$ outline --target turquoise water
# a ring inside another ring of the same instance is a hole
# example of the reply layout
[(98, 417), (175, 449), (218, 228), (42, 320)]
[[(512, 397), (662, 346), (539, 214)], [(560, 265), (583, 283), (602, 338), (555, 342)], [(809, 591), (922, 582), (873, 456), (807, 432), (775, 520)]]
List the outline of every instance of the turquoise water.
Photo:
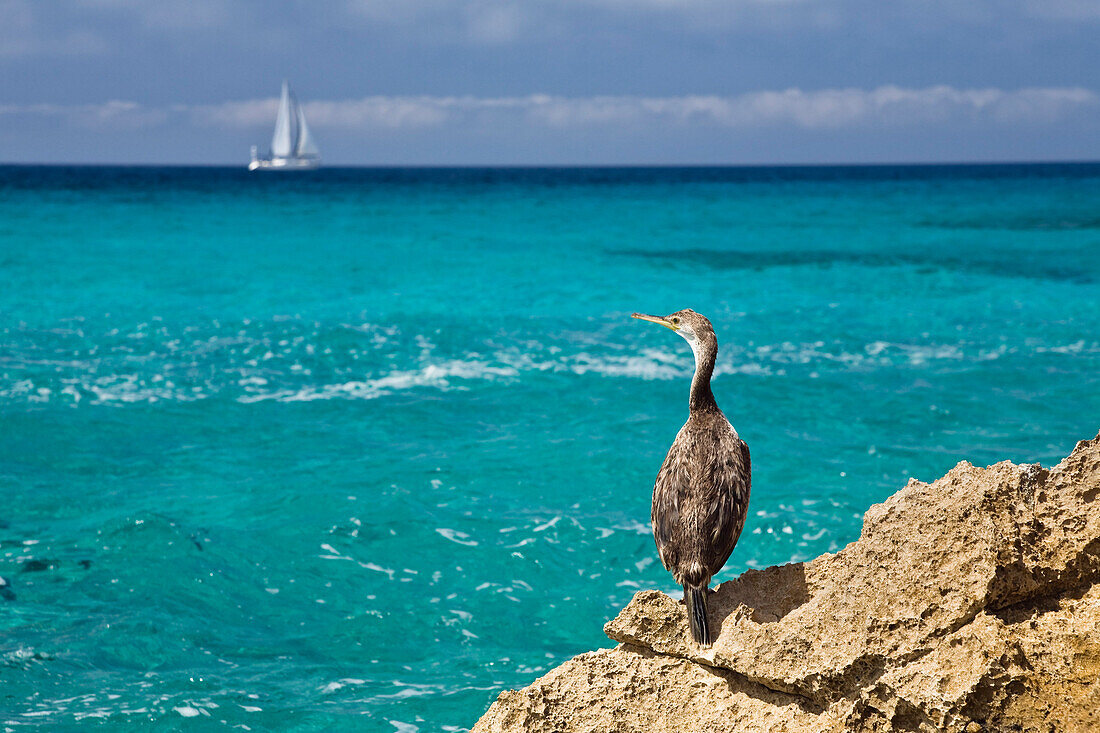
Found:
[(0, 168), (0, 577), (0, 722), (15, 730), (148, 724), (158, 729), (459, 730), (470, 726), (501, 689), (521, 686), (578, 652), (609, 645), (600, 628), (639, 588), (675, 589), (656, 557), (647, 522), (652, 479), (686, 412), (691, 353), (677, 336), (627, 315), (692, 307), (712, 318), (720, 339), (716, 398), (753, 451), (753, 496), (748, 526), (723, 575), (836, 550), (858, 537), (862, 512), (914, 477), (933, 480), (960, 460), (1055, 462), (1100, 426), (1100, 164), (1052, 166), (578, 170), (334, 170), (279, 178), (218, 169)]

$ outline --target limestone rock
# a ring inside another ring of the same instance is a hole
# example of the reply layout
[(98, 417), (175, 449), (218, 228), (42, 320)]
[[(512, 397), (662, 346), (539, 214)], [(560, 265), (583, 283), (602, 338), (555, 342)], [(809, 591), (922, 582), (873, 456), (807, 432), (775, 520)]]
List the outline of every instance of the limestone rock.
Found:
[(808, 701), (764, 688), (727, 672), (628, 645), (583, 654), (563, 664), (523, 690), (503, 692), (473, 731), (522, 731), (532, 733), (568, 731), (658, 731), (663, 730), (720, 732), (762, 729), (795, 733), (816, 729), (822, 716)]
[(868, 509), (859, 541), (808, 562), (747, 572), (717, 588), (709, 601), (711, 629), (721, 629), (712, 648), (700, 648), (689, 639), (683, 605), (659, 592), (643, 590), (604, 630), (620, 647), (577, 657), (521, 691), (503, 693), (474, 730), (739, 730), (858, 731), (1100, 730), (1100, 496), (1100, 438), (1079, 443), (1072, 454), (1051, 470), (1002, 462), (983, 470), (963, 462), (931, 485), (914, 480), (883, 503)]

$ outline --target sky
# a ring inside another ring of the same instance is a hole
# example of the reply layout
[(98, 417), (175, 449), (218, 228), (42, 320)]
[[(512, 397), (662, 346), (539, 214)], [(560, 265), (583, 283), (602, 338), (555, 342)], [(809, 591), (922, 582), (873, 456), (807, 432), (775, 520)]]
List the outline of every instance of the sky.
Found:
[(0, 0), (0, 163), (244, 164), (251, 144), (269, 148), (280, 84), (287, 78), (300, 100), (327, 165), (799, 164), (1100, 159), (1100, 0), (220, 0)]

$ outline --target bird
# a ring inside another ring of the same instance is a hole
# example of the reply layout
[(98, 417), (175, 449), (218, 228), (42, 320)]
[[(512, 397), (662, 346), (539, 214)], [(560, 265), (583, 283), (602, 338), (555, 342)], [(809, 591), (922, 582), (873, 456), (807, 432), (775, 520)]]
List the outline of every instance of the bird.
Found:
[(710, 580), (725, 564), (737, 543), (745, 523), (751, 488), (751, 466), (749, 448), (719, 408), (710, 385), (718, 350), (718, 343), (711, 321), (689, 308), (663, 317), (633, 312), (632, 317), (666, 326), (687, 340), (694, 354), (695, 368), (690, 390), (688, 419), (676, 436), (657, 475), (653, 489), (651, 518), (658, 554), (664, 566), (683, 589), (690, 632), (693, 640), (702, 646), (710, 646), (713, 640), (707, 617), (707, 598)]

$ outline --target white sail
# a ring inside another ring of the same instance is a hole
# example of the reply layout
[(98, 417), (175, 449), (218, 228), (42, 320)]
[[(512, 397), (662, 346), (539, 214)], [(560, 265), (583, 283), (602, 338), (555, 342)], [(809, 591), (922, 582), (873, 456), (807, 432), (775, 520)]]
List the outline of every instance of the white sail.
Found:
[(297, 129), (298, 134), (295, 155), (299, 157), (312, 157), (319, 156), (319, 151), (310, 134), (309, 129), (306, 123), (303, 111), (301, 106), (296, 103)]
[(276, 157), (287, 157), (291, 155), (293, 150), (291, 122), (290, 95), (288, 84), (284, 80), (271, 147), (272, 155)]
[(319, 150), (311, 135), (305, 120), (303, 111), (296, 98), (290, 90), (288, 83), (284, 79), (277, 115), (275, 129), (271, 144), (271, 156), (260, 159), (254, 145), (248, 169), (252, 171), (300, 171), (317, 169), (320, 165)]

